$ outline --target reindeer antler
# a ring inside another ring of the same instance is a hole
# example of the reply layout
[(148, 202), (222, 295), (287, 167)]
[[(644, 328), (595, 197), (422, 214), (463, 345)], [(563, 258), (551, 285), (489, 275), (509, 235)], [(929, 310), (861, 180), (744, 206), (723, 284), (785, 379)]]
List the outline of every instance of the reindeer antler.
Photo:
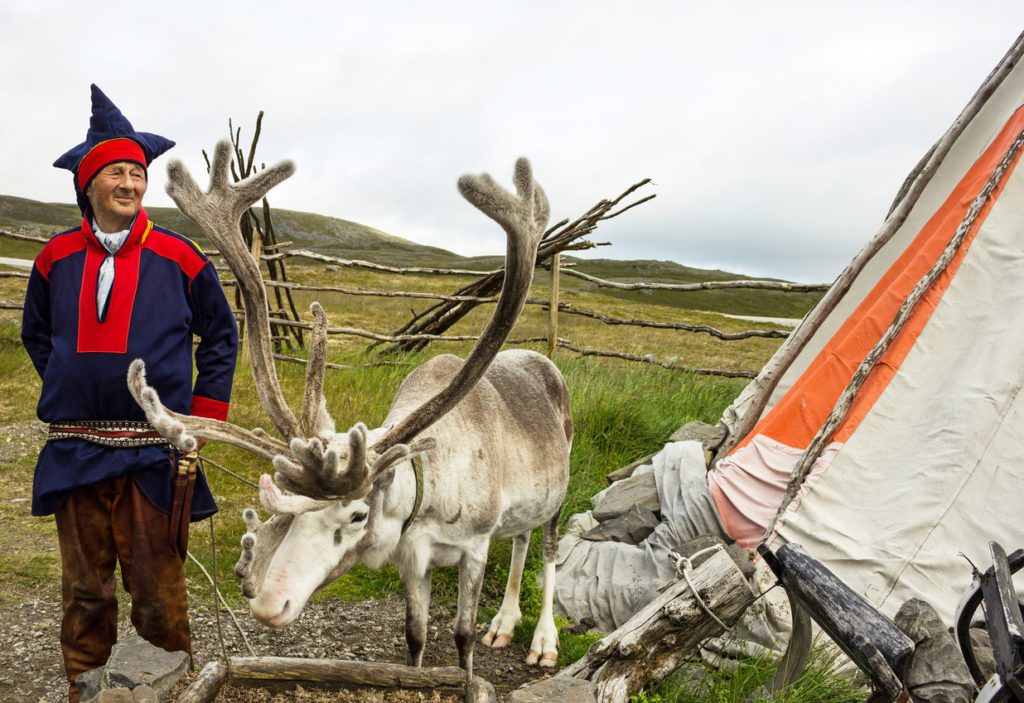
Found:
[[(487, 174), (462, 176), (458, 182), (459, 190), (466, 199), (502, 226), (507, 235), (505, 278), (493, 316), (468, 357), (449, 385), (401, 421), (370, 449), (366, 448), (366, 428), (360, 422), (345, 435), (336, 435), (327, 445), (318, 437), (292, 439), (289, 444), (292, 457), (280, 456), (274, 458), (275, 480), (286, 489), (303, 495), (321, 499), (331, 497), (352, 499), (364, 496), (381, 473), (410, 452), (408, 443), (458, 403), (478, 381), (501, 347), (519, 317), (531, 284), (538, 247), (549, 217), (549, 205), (543, 190), (534, 180), (529, 162), (521, 157), (516, 163), (513, 181), (517, 192), (514, 196), (499, 185)], [(346, 467), (341, 466), (342, 456), (347, 457)]]
[(531, 166), (526, 158), (516, 160), (513, 180), (518, 194), (513, 195), (499, 185), (487, 174), (462, 176), (458, 181), (459, 192), (471, 203), (501, 226), (507, 233), (507, 244), (504, 280), (494, 314), (462, 366), (448, 386), (410, 414), (374, 445), (373, 451), (382, 452), (397, 444), (408, 442), (458, 403), (480, 378), (504, 343), (519, 317), (529, 292), (536, 260), (536, 252), (548, 222), (550, 211), (545, 193), (533, 178)]
[(130, 364), (128, 374), (128, 388), (133, 397), (145, 412), (149, 421), (160, 434), (169, 440), (179, 449), (186, 452), (195, 450), (197, 446), (196, 438), (219, 441), (243, 448), (269, 460), (287, 451), (287, 445), (260, 430), (246, 430), (233, 424), (208, 418), (180, 414), (172, 411), (163, 406), (155, 389), (148, 385), (145, 375), (145, 364), (140, 358)]
[(219, 251), (234, 273), (242, 295), (255, 385), (263, 407), (273, 424), (287, 441), (299, 434), (299, 423), (285, 401), (274, 369), (266, 295), (258, 265), (245, 246), (238, 224), (243, 213), (262, 198), (271, 188), (292, 175), (295, 169), (293, 162), (285, 161), (259, 172), (236, 184), (229, 182), (230, 143), (223, 139), (216, 146), (210, 172), (210, 185), (207, 193), (203, 194), (181, 161), (173, 160), (169, 163), (167, 192), (184, 214), (194, 221)]

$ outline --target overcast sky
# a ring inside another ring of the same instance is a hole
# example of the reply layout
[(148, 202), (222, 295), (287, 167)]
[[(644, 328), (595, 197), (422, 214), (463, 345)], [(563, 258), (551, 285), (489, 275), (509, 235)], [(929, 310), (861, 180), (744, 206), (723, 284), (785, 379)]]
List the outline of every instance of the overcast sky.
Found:
[(592, 255), (621, 259), (665, 259), (688, 265), (808, 282), (831, 281), (878, 228), (903, 178), (952, 121), (1024, 28), (1024, 4), (1020, 0), (804, 2), (577, 1), (305, 2), (192, 2), (120, 4), (0, 0), (0, 193), (47, 201), (72, 203), (71, 175), (49, 164), (84, 137), (89, 122), (89, 83), (96, 82), (139, 130), (156, 132), (179, 144), (152, 165), (147, 204), (171, 205), (164, 191), (167, 159), (177, 156), (205, 183), (202, 153), (226, 135), (230, 116), (249, 142), (259, 109), (266, 112), (257, 156), (266, 163), (292, 158), (298, 173), (270, 194), (271, 206), (333, 215), (466, 255), (501, 252), (504, 234), (459, 197), (454, 183), (461, 173), (487, 171), (509, 186), (514, 159), (526, 155), (551, 201), (553, 220), (574, 216), (646, 177), (658, 198), (600, 227), (592, 239), (613, 242)]

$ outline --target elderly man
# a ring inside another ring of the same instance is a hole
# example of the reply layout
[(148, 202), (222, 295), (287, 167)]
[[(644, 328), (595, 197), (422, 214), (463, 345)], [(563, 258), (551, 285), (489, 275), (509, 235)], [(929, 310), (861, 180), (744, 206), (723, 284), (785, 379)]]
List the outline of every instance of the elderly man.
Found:
[[(237, 328), (213, 266), (193, 241), (153, 224), (140, 204), (147, 188), (147, 165), (175, 143), (157, 135), (135, 131), (115, 105), (93, 84), (92, 114), (86, 140), (60, 157), (53, 165), (71, 170), (83, 220), (81, 226), (53, 237), (36, 259), (26, 293), (21, 339), (43, 383), (36, 414), (50, 425), (48, 440), (39, 456), (34, 477), (32, 511), (36, 515), (55, 514), (62, 562), (62, 647), (71, 701), (78, 701), (77, 675), (105, 664), (118, 633), (114, 570), (120, 563), (123, 586), (132, 598), (131, 622), (142, 637), (166, 650), (191, 652), (183, 561), (188, 522), (212, 515), (217, 509), (202, 474), (190, 485), (176, 475), (180, 457), (153, 430), (126, 389), (127, 366), (136, 358), (145, 359), (150, 381), (168, 407), (179, 412), (226, 419), (237, 349)], [(193, 336), (200, 340), (194, 351), (195, 379), (193, 384)]]

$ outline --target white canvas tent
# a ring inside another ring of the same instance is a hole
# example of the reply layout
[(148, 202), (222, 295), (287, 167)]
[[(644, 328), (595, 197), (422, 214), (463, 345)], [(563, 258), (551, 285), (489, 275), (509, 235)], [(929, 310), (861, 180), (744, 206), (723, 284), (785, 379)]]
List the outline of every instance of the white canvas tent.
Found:
[[(960, 553), (981, 567), (988, 563), (988, 541), (997, 540), (1009, 551), (1024, 546), (1024, 224), (1024, 168), (1017, 168), (1024, 136), (1024, 34), (912, 174), (881, 229), (721, 419), (731, 433), (707, 475), (708, 489), (725, 532), (750, 551), (764, 538), (771, 547), (796, 541), (889, 616), (910, 596), (925, 598), (949, 624), (961, 592), (970, 583), (970, 566)], [(587, 609), (573, 594), (573, 575), (569, 576), (560, 602)], [(565, 571), (587, 572), (594, 557), (578, 554)]]

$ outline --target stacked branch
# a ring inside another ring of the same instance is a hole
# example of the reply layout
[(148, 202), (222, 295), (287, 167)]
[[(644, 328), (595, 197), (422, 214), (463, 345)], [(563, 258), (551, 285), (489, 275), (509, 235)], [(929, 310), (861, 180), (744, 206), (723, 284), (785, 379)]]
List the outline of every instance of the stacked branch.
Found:
[[(257, 258), (265, 261), (271, 281), (288, 282), (283, 259), (275, 256), (265, 257), (260, 256), (264, 249), (273, 250), (283, 245), (278, 243), (270, 208), (267, 198), (263, 196), (261, 213), (257, 214), (254, 207), (248, 208), (241, 217), (239, 225), (246, 246)], [(242, 149), (240, 141), (241, 128), (235, 128), (229, 117), (229, 130), (233, 153), (230, 169), (233, 181), (237, 183), (251, 176), (255, 170), (255, 151), (261, 131), (262, 120), (264, 113), (260, 111), (257, 118), (255, 131), (246, 156)], [(290, 289), (275, 287), (274, 291), (278, 309), (289, 309), (292, 319), (298, 320), (299, 316)], [(303, 346), (303, 333), (301, 328), (275, 328), (272, 333), (276, 339), (290, 341), (288, 335), (292, 335), (299, 346)], [(236, 288), (236, 307), (241, 307), (240, 293)], [(203, 154), (209, 173), (210, 161), (204, 149)]]
[[(536, 256), (536, 266), (542, 266), (555, 255), (564, 251), (590, 248), (597, 245), (583, 239), (595, 230), (600, 222), (616, 216), (655, 197), (651, 194), (619, 209), (614, 210), (623, 200), (650, 181), (645, 179), (629, 188), (613, 200), (602, 200), (574, 221), (563, 220), (545, 232)], [(469, 301), (443, 301), (414, 316), (407, 324), (394, 332), (392, 336), (419, 335), (426, 334), (439, 335), (466, 316), (477, 304)], [(504, 270), (498, 270), (485, 275), (455, 292), (454, 296), (485, 297), (494, 296), (501, 287), (504, 277)], [(391, 344), (381, 352), (386, 355), (401, 352), (410, 352), (420, 350), (427, 344), (427, 340), (412, 339)]]

